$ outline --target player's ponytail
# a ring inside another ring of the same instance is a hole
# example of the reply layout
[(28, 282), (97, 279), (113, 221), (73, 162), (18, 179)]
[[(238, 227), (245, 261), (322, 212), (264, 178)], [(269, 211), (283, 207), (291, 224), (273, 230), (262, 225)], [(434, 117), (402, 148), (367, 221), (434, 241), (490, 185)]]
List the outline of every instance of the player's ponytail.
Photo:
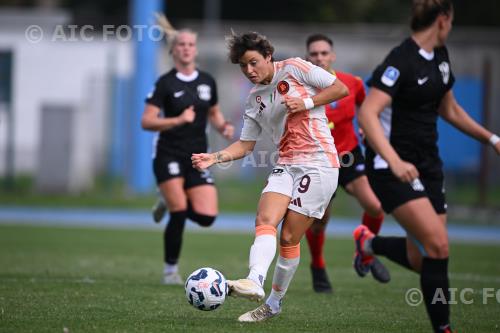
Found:
[(169, 52), (172, 53), (173, 46), (177, 43), (177, 36), (182, 32), (186, 32), (197, 36), (197, 33), (189, 29), (176, 30), (165, 15), (161, 13), (156, 12), (155, 15), (157, 23), (161, 27), (165, 34), (167, 43), (169, 46)]

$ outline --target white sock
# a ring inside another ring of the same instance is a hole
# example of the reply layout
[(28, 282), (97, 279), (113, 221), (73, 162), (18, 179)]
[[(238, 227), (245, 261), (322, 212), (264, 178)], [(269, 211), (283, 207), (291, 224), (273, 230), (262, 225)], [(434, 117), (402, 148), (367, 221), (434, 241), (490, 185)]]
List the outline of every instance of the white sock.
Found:
[(279, 312), (281, 307), (281, 301), (285, 295), (291, 281), (295, 273), (300, 261), (300, 256), (295, 258), (287, 259), (280, 256), (279, 257), (276, 263), (273, 279), (272, 286), (272, 290), (266, 302), (271, 308), (274, 313)]
[(268, 269), (274, 258), (276, 251), (276, 235), (264, 234), (256, 237), (252, 246), (251, 246), (249, 258), (249, 266), (250, 272), (247, 278), (252, 280), (261, 286), (263, 286), (265, 281)]
[(165, 274), (173, 274), (178, 272), (178, 264), (173, 264), (173, 265), (166, 263), (165, 262), (164, 273)]

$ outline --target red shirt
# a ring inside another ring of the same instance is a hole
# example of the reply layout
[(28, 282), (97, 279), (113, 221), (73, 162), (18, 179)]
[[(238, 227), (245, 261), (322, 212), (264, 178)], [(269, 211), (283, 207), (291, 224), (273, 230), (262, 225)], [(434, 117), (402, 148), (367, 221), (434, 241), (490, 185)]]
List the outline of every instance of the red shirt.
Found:
[(325, 104), (326, 113), (329, 123), (329, 127), (334, 138), (336, 147), (339, 154), (340, 155), (355, 148), (358, 144), (358, 141), (353, 124), (353, 120), (355, 116), (356, 106), (360, 106), (365, 97), (365, 92), (363, 82), (360, 78), (347, 73), (339, 72), (335, 72), (337, 78), (345, 84), (349, 91), (349, 95), (339, 100), (326, 105)]

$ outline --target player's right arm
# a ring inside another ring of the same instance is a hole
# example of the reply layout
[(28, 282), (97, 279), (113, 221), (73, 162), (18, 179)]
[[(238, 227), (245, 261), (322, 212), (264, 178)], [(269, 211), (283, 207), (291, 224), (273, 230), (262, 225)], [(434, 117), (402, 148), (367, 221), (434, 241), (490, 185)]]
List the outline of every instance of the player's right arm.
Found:
[(191, 159), (193, 167), (199, 170), (207, 168), (214, 164), (219, 163), (227, 162), (240, 159), (252, 152), (259, 137), (262, 131), (260, 124), (251, 116), (253, 108), (250, 102), (251, 98), (249, 97), (246, 104), (246, 110), (243, 116), (243, 126), (239, 140), (222, 150), (214, 153), (193, 154)]
[(367, 139), (372, 147), (389, 165), (393, 174), (403, 182), (410, 182), (419, 176), (418, 171), (413, 164), (403, 161), (385, 136), (384, 132), (379, 120), (381, 112), (387, 107), (391, 105), (392, 97), (385, 92), (377, 88), (371, 88), (359, 111), (358, 117), (358, 121)]
[(159, 117), (161, 110), (158, 106), (151, 104), (146, 104), (141, 120), (141, 127), (146, 130), (153, 131), (165, 131), (175, 127), (183, 125), (187, 123), (192, 123), (195, 118), (194, 106), (190, 106), (183, 111), (179, 116), (166, 118)]
[(216, 163), (222, 163), (240, 159), (247, 155), (251, 153), (255, 147), (256, 141), (246, 141), (238, 140), (226, 148), (214, 153), (210, 153), (192, 154), (192, 163), (193, 167), (200, 170), (205, 169)]

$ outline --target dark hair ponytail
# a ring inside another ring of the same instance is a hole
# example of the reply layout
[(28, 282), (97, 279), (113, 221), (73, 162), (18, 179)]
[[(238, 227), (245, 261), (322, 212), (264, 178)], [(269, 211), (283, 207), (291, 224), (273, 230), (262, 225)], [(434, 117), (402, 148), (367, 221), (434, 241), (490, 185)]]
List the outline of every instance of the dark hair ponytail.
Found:
[(453, 10), (453, 5), (451, 0), (413, 0), (412, 6), (411, 29), (415, 32), (423, 30), (432, 25), (436, 19), (440, 14), (450, 15)]

